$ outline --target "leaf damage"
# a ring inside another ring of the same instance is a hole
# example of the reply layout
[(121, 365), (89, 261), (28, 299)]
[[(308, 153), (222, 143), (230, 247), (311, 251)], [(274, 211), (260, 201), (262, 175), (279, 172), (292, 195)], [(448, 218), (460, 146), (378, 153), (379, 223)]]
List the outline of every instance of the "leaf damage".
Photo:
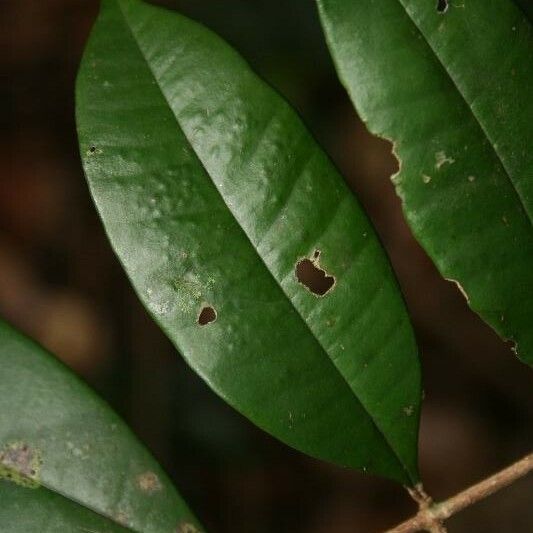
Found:
[(459, 291), (465, 299), (468, 304), (471, 302), (467, 293), (463, 287), (460, 282), (452, 278), (444, 278), (448, 281), (456, 285), (456, 286), (459, 290)]
[(41, 454), (39, 450), (31, 447), (23, 441), (17, 441), (5, 445), (0, 452), (0, 479), (5, 479), (27, 488), (38, 488), (40, 485), (40, 473), (42, 462)]
[(298, 281), (301, 284), (309, 291), (317, 297), (323, 297), (335, 288), (336, 281), (335, 277), (327, 273), (324, 269), (320, 267), (319, 260), (321, 252), (317, 248), (310, 259), (306, 257), (301, 259), (296, 263), (295, 270), (295, 274)]

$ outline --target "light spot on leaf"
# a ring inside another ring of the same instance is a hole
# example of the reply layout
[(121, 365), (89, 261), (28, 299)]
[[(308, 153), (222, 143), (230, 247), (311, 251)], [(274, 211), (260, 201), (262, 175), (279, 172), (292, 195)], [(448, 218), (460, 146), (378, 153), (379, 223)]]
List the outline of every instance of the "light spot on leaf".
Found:
[[(174, 284), (175, 289), (180, 292), (179, 306), (183, 312), (189, 312), (204, 297), (206, 292), (212, 288), (215, 282), (214, 278), (210, 277), (205, 278), (201, 278), (192, 272), (188, 272), (185, 276), (177, 280)], [(185, 256), (181, 255), (184, 260), (190, 255), (185, 252)]]
[(148, 471), (139, 475), (136, 480), (138, 488), (142, 491), (148, 493), (153, 493), (158, 491), (162, 489), (161, 483), (157, 475), (154, 472)]
[(414, 407), (411, 405), (410, 405), (403, 408), (403, 412), (404, 412), (406, 416), (412, 416), (412, 415), (414, 412)]
[(113, 518), (121, 525), (127, 527), (129, 523), (129, 518), (127, 514), (123, 511), (122, 510), (118, 510), (118, 511), (112, 514)]
[(67, 440), (66, 445), (71, 454), (76, 457), (83, 460), (87, 459), (89, 457), (87, 453), (89, 449), (89, 445), (86, 445), (82, 448), (81, 448), (77, 446), (72, 442)]
[(177, 528), (175, 533), (201, 533), (201, 532), (196, 526), (191, 523), (186, 522), (182, 522)]
[(445, 164), (452, 164), (456, 161), (451, 157), (448, 157), (445, 153), (444, 151), (438, 151), (435, 155), (435, 167), (438, 171)]
[(430, 183), (431, 179), (431, 176), (424, 174), (422, 174), (422, 180), (424, 184), (426, 184)]
[(89, 156), (97, 155), (102, 153), (102, 150), (93, 145), (91, 145), (86, 152), (86, 155)]

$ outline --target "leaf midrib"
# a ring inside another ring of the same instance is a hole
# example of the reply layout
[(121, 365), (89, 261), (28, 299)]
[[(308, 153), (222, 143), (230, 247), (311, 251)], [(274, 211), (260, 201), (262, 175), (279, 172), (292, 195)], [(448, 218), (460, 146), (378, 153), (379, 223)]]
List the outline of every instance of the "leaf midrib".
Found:
[(342, 380), (360, 404), (383, 439), (386, 445), (391, 451), (393, 456), (412, 483), (416, 482), (409, 469), (374, 418), (370, 413), (366, 407), (345, 377), (332, 360), (327, 350), (311, 328), (282, 286), (262, 257), (258, 252), (249, 235), (240, 223), (239, 219), (228, 204), (221, 192), (213, 181), (210, 174), (182, 127), (162, 87), (158, 78), (152, 68), (138, 38), (134, 31), (133, 27), (123, 9), (121, 0), (114, 0), (117, 4), (124, 21), (149, 71), (152, 75), (161, 94), (170, 109), (178, 127), (187, 140), (191, 150), (195, 155), (198, 162), (206, 174), (211, 180), (213, 185), (217, 191), (226, 207), (234, 219), (261, 261), (280, 289), (295, 310), (313, 338), (317, 343), (325, 354), (327, 359), (340, 376)]
[(446, 65), (439, 55), (437, 51), (423, 31), (418, 25), (406, 6), (404, 4), (402, 0), (397, 0), (402, 7), (408, 18), (421, 36), (442, 69), (453, 85), (474, 118), (480, 129), (485, 136), (502, 169), (504, 174), (510, 183), (519, 201), (520, 207), (529, 222), (533, 227), (533, 219), (527, 208), (525, 200), (513, 181), (512, 174), (506, 165), (497, 148), (497, 143), (494, 142), (491, 136), (476, 113), (452, 74), (448, 69)]

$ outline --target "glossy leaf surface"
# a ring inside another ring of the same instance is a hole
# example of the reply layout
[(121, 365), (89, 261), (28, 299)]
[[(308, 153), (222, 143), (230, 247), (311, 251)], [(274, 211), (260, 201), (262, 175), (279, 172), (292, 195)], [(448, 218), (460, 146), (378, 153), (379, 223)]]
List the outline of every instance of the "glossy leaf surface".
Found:
[(107, 0), (104, 4), (85, 53), (77, 84), (77, 120), (81, 153), (91, 191), (113, 246), (142, 301), (189, 363), (224, 399), (264, 429), (295, 448), (317, 457), (411, 483), (417, 480), (416, 450), (420, 397), (420, 376), (415, 343), (404, 305), (387, 260), (369, 222), (340, 177), (288, 104), (262, 82), (227, 44), (205, 28), (177, 14), (133, 0)]
[(66, 532), (114, 533), (133, 531), (140, 533), (200, 533), (200, 527), (160, 467), (116, 414), (68, 369), (41, 348), (0, 320), (0, 528), (3, 533)]
[(317, 0), (328, 42), (340, 76), (361, 116), (372, 132), (393, 141), (395, 153), (400, 161), (400, 170), (393, 180), (404, 205), (404, 211), (414, 233), (446, 278), (456, 281), (472, 308), (503, 337), (514, 341), (521, 359), (533, 364), (533, 169), (532, 132), (533, 100), (530, 95), (533, 78), (531, 23), (515, 4), (508, 0), (485, 2), (437, 2), (422, 0), (382, 0), (370, 2), (355, 2), (340, 0)]

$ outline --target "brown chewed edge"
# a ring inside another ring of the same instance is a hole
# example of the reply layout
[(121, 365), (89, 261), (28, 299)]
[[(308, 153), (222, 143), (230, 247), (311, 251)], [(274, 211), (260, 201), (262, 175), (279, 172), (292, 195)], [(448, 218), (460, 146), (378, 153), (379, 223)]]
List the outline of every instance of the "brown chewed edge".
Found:
[(28, 488), (36, 488), (40, 486), (39, 477), (42, 462), (39, 450), (33, 448), (23, 442), (12, 442), (4, 446), (0, 451), (0, 479), (5, 479)]

